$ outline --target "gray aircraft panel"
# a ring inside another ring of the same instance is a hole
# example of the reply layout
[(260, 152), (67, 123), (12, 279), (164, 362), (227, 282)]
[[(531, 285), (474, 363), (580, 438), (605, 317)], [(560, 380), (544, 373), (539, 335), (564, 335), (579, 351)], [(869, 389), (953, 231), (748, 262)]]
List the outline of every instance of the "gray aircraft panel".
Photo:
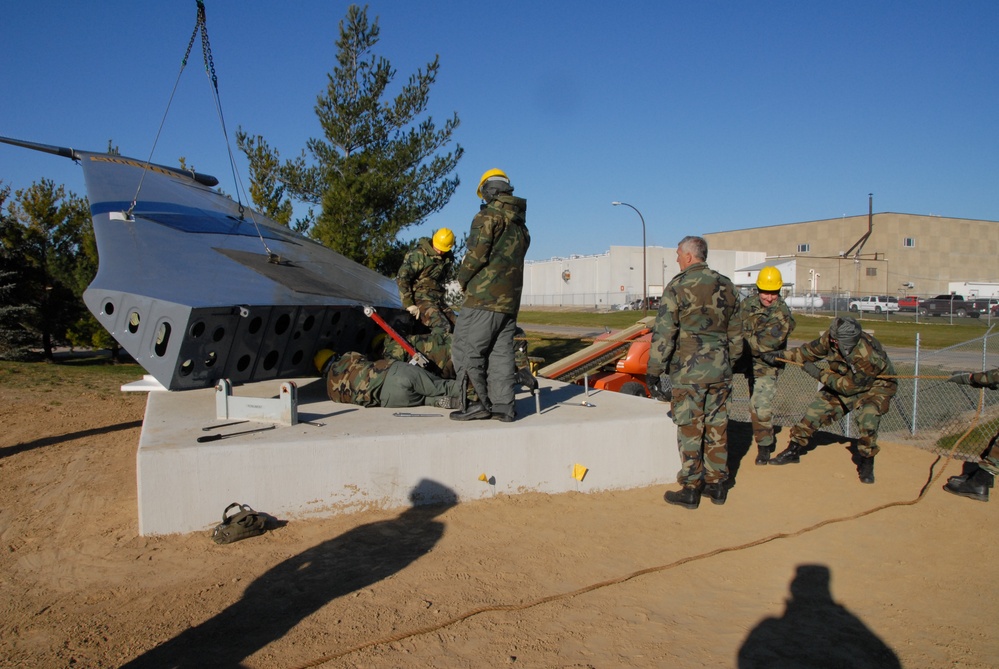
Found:
[(395, 282), (297, 233), (211, 189), (215, 179), (124, 157), (66, 149), (0, 137), (0, 141), (72, 158), (82, 164), (98, 248), (99, 269), (84, 295), (84, 301), (100, 322), (152, 377), (171, 390), (212, 387), (223, 377), (236, 384), (313, 375), (312, 357), (319, 349), (366, 350), (378, 329), (360, 307), (374, 305), (385, 319), (404, 329), (406, 321)]

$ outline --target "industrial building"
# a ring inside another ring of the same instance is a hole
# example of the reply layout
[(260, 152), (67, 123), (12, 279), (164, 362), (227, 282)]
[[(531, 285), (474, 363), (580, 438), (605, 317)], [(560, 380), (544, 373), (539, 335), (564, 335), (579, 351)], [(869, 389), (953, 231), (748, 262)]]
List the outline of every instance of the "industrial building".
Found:
[(996, 282), (999, 278), (999, 222), (887, 212), (706, 234), (709, 247), (764, 249), (769, 264), (780, 265), (786, 283), (794, 283), (797, 293), (815, 292), (857, 295), (917, 295), (925, 297), (949, 292), (950, 282)]
[[(660, 296), (665, 285), (680, 269), (676, 261), (676, 249), (657, 246), (642, 247), (612, 246), (607, 253), (595, 255), (575, 255), (525, 263), (522, 306), (570, 306), (609, 309), (617, 308), (644, 297), (643, 280), (647, 283), (649, 296)], [(716, 250), (709, 240), (708, 263), (710, 267), (734, 280), (738, 269), (762, 263), (766, 258), (766, 253), (760, 250), (752, 251)]]
[[(752, 287), (761, 268), (770, 264), (782, 270), (786, 296), (827, 295), (856, 296), (860, 295), (927, 296), (950, 292), (952, 282), (999, 282), (999, 222), (887, 212), (703, 234), (709, 248), (708, 265), (731, 279), (737, 286)], [(617, 308), (644, 297), (643, 280), (651, 297), (660, 295), (665, 284), (679, 271), (673, 247), (612, 246), (606, 254), (579, 255), (525, 263), (523, 306), (565, 306)]]

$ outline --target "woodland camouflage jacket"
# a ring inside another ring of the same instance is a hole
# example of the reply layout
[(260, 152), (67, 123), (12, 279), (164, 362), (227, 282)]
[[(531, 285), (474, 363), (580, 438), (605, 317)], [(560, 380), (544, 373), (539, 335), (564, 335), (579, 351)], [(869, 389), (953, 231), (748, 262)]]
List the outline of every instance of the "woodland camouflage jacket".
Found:
[(431, 238), (421, 238), (411, 251), (407, 253), (398, 272), (397, 281), (403, 309), (422, 301), (443, 302), (445, 290), (444, 285), (453, 266), (454, 258), (451, 252), (440, 254), (434, 249)]
[(742, 324), (736, 316), (738, 305), (738, 293), (729, 279), (711, 269), (703, 261), (691, 265), (672, 279), (664, 290), (661, 303), (653, 329), (647, 373), (655, 375), (669, 372), (674, 385), (708, 384), (731, 380), (731, 363), (742, 353)]
[(524, 259), (530, 243), (530, 236), (526, 224), (526, 200), (509, 195), (499, 195), (474, 217), (466, 244), (467, 250), (459, 269), (457, 279), (465, 295), (463, 306), (514, 315), (518, 313), (522, 294)]
[(334, 402), (360, 405), (366, 407), (380, 406), (380, 393), (389, 367), (398, 361), (388, 360), (369, 361), (362, 353), (348, 352), (333, 363), (327, 374), (326, 384), (329, 398)]
[[(818, 338), (797, 348), (788, 350), (781, 357), (791, 361), (800, 363), (824, 360), (828, 362), (828, 368), (820, 367), (821, 377), (820, 382), (830, 390), (840, 395), (849, 396), (870, 392), (887, 400), (893, 396), (897, 389), (897, 382), (894, 377), (895, 373), (894, 367), (879, 341), (866, 332), (861, 332), (858, 342), (848, 356), (844, 357), (837, 347), (831, 346), (828, 330)], [(884, 411), (888, 408), (885, 402)]]
[(760, 360), (760, 353), (785, 349), (788, 337), (795, 328), (795, 321), (783, 298), (779, 296), (770, 307), (763, 305), (757, 295), (753, 294), (744, 299), (739, 305), (737, 316), (742, 325), (742, 333), (746, 348), (751, 356), (753, 369), (756, 374), (776, 374), (777, 369)]

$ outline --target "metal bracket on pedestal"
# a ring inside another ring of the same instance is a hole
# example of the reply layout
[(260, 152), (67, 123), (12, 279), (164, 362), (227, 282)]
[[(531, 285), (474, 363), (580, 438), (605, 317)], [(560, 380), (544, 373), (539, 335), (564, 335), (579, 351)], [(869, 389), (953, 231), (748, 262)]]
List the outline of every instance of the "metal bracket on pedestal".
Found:
[(232, 385), (228, 380), (222, 379), (216, 385), (216, 406), (218, 419), (242, 419), (280, 423), (289, 426), (298, 424), (298, 412), (297, 387), (295, 383), (289, 381), (281, 383), (279, 398), (232, 397)]

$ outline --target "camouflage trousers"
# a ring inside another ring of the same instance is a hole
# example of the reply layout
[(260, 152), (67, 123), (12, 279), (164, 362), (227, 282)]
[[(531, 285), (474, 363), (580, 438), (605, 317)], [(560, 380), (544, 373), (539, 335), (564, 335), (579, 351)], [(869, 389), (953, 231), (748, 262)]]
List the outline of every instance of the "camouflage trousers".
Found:
[(746, 375), (750, 394), (750, 410), (753, 434), (756, 444), (760, 447), (773, 448), (775, 444), (773, 417), (773, 407), (777, 386), (777, 378), (776, 369), (773, 374), (762, 374), (758, 376), (751, 373)]
[(435, 401), (444, 396), (460, 396), (461, 388), (457, 381), (441, 379), (420, 367), (406, 363), (396, 362), (389, 367), (380, 391), (379, 402), (381, 407), (398, 408), (433, 405)]
[(885, 397), (864, 393), (853, 396), (841, 396), (823, 387), (808, 407), (803, 418), (790, 430), (790, 442), (804, 448), (813, 434), (819, 429), (843, 418), (846, 414), (853, 412), (857, 423), (859, 434), (857, 449), (860, 455), (867, 457), (874, 457), (880, 450), (877, 444), (877, 435), (881, 417), (887, 410)]
[(420, 299), (421, 295), (417, 295), (417, 299), (415, 304), (419, 310), (419, 321), (428, 328), (433, 331), (442, 331), (449, 334), (453, 333), (456, 317), (454, 311), (440, 300), (432, 299)]
[(728, 458), (726, 433), (728, 421), (727, 401), (731, 393), (731, 384), (727, 382), (673, 386), (672, 405), (673, 420), (677, 427), (677, 438), (681, 461), (681, 469), (677, 476), (677, 481), (684, 486), (699, 486), (703, 483), (713, 483), (724, 482), (728, 477)]
[[(447, 330), (435, 330), (427, 334), (412, 334), (406, 338), (409, 343), (435, 365), (441, 377), (447, 379), (452, 379), (456, 377), (451, 357), (451, 348), (452, 336)], [(383, 357), (408, 362), (409, 356), (405, 349), (391, 337), (386, 337), (384, 342)]]

